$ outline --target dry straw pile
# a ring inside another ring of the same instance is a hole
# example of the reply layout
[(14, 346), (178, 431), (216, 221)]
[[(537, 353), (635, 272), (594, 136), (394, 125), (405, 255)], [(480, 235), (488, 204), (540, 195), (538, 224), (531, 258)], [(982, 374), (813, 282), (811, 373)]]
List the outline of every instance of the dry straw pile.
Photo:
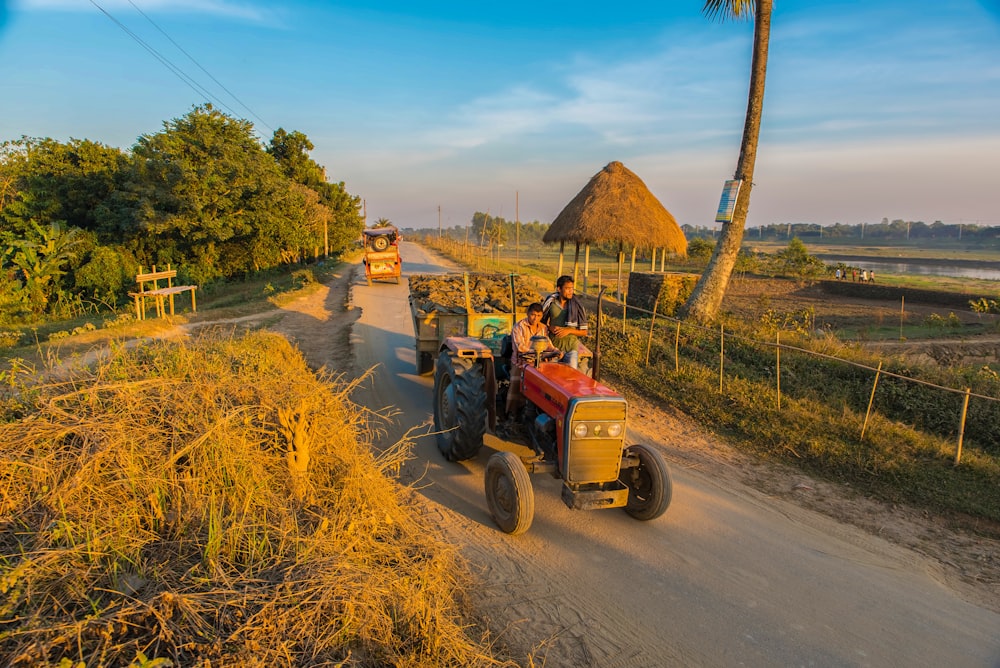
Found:
[(17, 666), (72, 665), (319, 665), (465, 666), (498, 664), (463, 625), (460, 593), (465, 584), (456, 556), (402, 501), (401, 490), (384, 475), (405, 456), (405, 444), (378, 459), (367, 448), (366, 414), (345, 397), (350, 388), (309, 372), (300, 354), (279, 336), (256, 332), (241, 338), (217, 335), (188, 344), (155, 343), (134, 351), (121, 349), (93, 369), (76, 371), (70, 380), (38, 389), (23, 401), (21, 415), (0, 425), (0, 663)]

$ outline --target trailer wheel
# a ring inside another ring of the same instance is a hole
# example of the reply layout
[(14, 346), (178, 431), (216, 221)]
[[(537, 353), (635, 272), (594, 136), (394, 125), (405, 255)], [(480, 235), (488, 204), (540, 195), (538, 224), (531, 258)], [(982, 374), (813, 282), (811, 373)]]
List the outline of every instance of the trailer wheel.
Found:
[(387, 250), (391, 242), (388, 235), (383, 235), (381, 236), (374, 236), (371, 242), (372, 246), (376, 251), (381, 252)]
[(533, 491), (528, 473), (520, 459), (514, 453), (502, 451), (494, 453), (488, 460), (485, 473), (485, 492), (490, 512), (500, 529), (507, 533), (514, 535), (522, 533), (529, 529), (533, 519), (534, 507)]
[(627, 513), (637, 520), (646, 521), (656, 519), (664, 513), (670, 504), (672, 496), (672, 483), (667, 466), (659, 452), (645, 445), (639, 444), (628, 447), (625, 454), (637, 457), (639, 462), (638, 466), (622, 469), (618, 479), (629, 488), (628, 501), (625, 509)]
[(434, 371), (434, 359), (432, 353), (428, 352), (417, 352), (417, 375), (424, 375)]
[(459, 461), (475, 457), (483, 445), (488, 409), (484, 374), (481, 365), (470, 359), (453, 357), (447, 350), (440, 352), (435, 369), (434, 427), (437, 433), (437, 444), (443, 455), (450, 461)]

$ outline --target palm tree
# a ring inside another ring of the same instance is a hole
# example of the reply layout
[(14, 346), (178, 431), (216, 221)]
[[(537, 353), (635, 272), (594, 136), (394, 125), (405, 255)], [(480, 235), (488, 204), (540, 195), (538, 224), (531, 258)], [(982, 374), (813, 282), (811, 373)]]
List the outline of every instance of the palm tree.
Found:
[(748, 102), (740, 154), (734, 177), (742, 182), (731, 222), (724, 223), (720, 236), (708, 265), (681, 312), (690, 319), (704, 323), (714, 321), (719, 310), (741, 246), (750, 199), (763, 104), (772, 4), (772, 0), (706, 0), (703, 11), (710, 18), (754, 19), (755, 28)]

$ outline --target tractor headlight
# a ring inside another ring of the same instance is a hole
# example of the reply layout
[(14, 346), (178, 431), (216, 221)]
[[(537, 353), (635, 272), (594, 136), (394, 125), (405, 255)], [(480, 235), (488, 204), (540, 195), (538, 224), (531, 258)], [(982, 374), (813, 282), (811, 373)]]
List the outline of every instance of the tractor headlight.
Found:
[(622, 435), (623, 429), (623, 425), (620, 423), (613, 423), (608, 425), (607, 432), (608, 437), (616, 438)]
[(583, 423), (577, 423), (573, 428), (573, 433), (575, 437), (580, 438), (585, 438), (588, 434), (588, 428), (587, 424)]

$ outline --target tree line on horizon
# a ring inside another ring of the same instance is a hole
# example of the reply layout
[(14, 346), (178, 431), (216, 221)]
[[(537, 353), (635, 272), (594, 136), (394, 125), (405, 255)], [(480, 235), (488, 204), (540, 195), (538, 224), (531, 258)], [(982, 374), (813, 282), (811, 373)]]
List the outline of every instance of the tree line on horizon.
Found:
[[(787, 240), (794, 238), (814, 240), (818, 239), (893, 242), (919, 241), (958, 242), (996, 246), (1000, 245), (1000, 226), (981, 225), (974, 223), (945, 223), (939, 220), (929, 224), (923, 221), (889, 220), (884, 217), (880, 223), (863, 223), (852, 224), (836, 223), (824, 226), (814, 223), (774, 223), (746, 229), (745, 241), (760, 239)], [(718, 235), (717, 228), (685, 225), (680, 226), (688, 238), (699, 237), (711, 238)]]
[(267, 145), (257, 139), (251, 122), (233, 118), (205, 103), (181, 117), (164, 122), (161, 131), (142, 135), (128, 151), (85, 139), (22, 138), (0, 142), (0, 318), (74, 315), (86, 304), (113, 307), (125, 300), (141, 268), (173, 266), (183, 280), (202, 285), (320, 256), (341, 253), (358, 237), (364, 225), (360, 197), (348, 194), (343, 182), (327, 182), (325, 170), (308, 155), (314, 147), (304, 133), (277, 129)]

